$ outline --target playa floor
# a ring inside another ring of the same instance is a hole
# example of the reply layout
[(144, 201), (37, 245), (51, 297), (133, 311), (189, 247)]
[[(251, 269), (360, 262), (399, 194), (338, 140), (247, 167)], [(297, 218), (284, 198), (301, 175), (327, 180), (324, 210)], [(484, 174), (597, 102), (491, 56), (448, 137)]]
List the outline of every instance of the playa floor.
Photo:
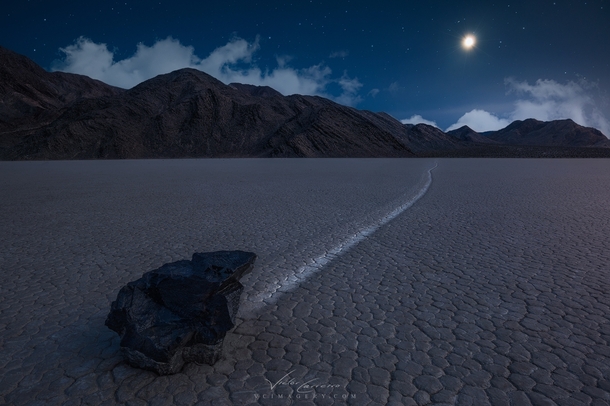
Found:
[[(0, 329), (0, 403), (15, 405), (386, 405), (610, 405), (610, 160), (542, 159), (194, 159), (188, 160), (0, 162)], [(121, 286), (166, 263), (189, 258), (195, 252), (235, 249), (252, 251), (259, 255), (253, 272), (241, 281), (246, 286), (236, 328), (226, 336), (223, 358), (213, 366), (190, 364), (179, 374), (164, 377), (128, 366), (120, 356), (118, 336), (103, 324)]]

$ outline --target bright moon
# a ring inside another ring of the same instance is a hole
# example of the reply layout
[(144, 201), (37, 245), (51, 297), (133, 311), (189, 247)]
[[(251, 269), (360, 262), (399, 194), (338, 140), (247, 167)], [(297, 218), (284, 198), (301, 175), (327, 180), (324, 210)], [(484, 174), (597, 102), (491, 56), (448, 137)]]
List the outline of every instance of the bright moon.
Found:
[(462, 43), (463, 47), (468, 50), (474, 47), (474, 46), (476, 42), (476, 38), (472, 35), (468, 35), (463, 39)]

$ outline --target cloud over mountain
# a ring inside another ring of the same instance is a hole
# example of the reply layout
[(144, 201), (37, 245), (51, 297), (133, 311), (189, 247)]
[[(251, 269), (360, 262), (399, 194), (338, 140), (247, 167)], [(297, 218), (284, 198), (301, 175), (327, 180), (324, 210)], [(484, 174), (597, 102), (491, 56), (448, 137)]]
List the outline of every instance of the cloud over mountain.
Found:
[(509, 93), (514, 93), (523, 97), (515, 102), (515, 108), (511, 114), (512, 120), (522, 120), (528, 118), (535, 118), (542, 121), (548, 121), (569, 118), (581, 125), (600, 129), (606, 136), (610, 136), (610, 123), (597, 106), (600, 101), (594, 96), (597, 85), (583, 79), (576, 82), (570, 81), (564, 85), (552, 80), (538, 80), (531, 86), (527, 81), (519, 82), (509, 77), (505, 82), (509, 88)]
[(425, 124), (433, 126), (438, 128), (438, 126), (436, 122), (424, 119), (421, 115), (414, 115), (409, 118), (400, 120), (401, 124)]
[(475, 131), (481, 132), (497, 130), (505, 127), (511, 122), (510, 120), (502, 119), (484, 110), (473, 109), (459, 118), (457, 122), (450, 126), (446, 131), (451, 131), (466, 125)]
[(447, 132), (465, 125), (476, 131), (487, 131), (498, 130), (505, 127), (514, 120), (523, 120), (531, 118), (543, 121), (570, 119), (583, 126), (596, 128), (603, 132), (606, 136), (610, 136), (610, 122), (604, 115), (598, 105), (603, 102), (595, 96), (596, 85), (583, 79), (576, 82), (572, 81), (562, 84), (553, 80), (539, 79), (533, 85), (525, 81), (520, 82), (512, 78), (508, 78), (504, 80), (508, 90), (508, 94), (515, 94), (519, 97), (514, 103), (512, 111), (506, 113), (499, 116), (481, 109), (475, 109), (462, 115), (456, 123), (447, 128)]
[[(198, 58), (193, 47), (183, 45), (177, 40), (170, 37), (155, 42), (151, 47), (140, 43), (132, 56), (115, 62), (114, 53), (105, 44), (96, 42), (81, 36), (75, 43), (60, 50), (65, 54), (65, 59), (55, 62), (53, 70), (85, 75), (118, 87), (131, 88), (140, 83), (157, 75), (171, 72), (183, 68), (194, 68), (209, 74), (227, 84), (235, 82), (260, 86), (270, 86), (285, 95), (295, 94), (316, 95), (330, 98), (347, 105), (354, 105), (361, 101), (358, 91), (362, 85), (357, 78), (349, 78), (345, 72), (340, 78), (333, 78), (331, 69), (322, 63), (299, 70), (288, 65), (289, 58), (277, 57), (277, 67), (263, 70), (253, 62), (253, 56), (260, 47), (258, 39), (252, 43), (240, 38), (234, 38), (224, 45), (215, 49), (205, 58)], [(339, 95), (330, 95), (327, 89), (331, 83), (338, 84), (342, 91)]]

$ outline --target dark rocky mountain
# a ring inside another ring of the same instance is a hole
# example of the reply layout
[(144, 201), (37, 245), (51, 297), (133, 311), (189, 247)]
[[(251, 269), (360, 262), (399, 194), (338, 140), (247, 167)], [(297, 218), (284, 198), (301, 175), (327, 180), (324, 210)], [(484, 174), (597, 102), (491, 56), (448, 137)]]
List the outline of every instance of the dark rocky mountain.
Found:
[(610, 140), (602, 133), (598, 129), (580, 126), (570, 119), (550, 121), (551, 122), (544, 122), (533, 119), (529, 119), (522, 121), (515, 121), (505, 128), (491, 133), (487, 135), (488, 138), (503, 144), (512, 145), (558, 146), (567, 147), (601, 147), (605, 148), (610, 147)]
[(61, 110), (76, 100), (87, 98), (97, 98), (118, 95), (124, 91), (85, 76), (59, 72), (49, 73), (24, 56), (15, 53), (0, 46), (0, 146), (5, 146), (18, 139), (51, 122), (61, 114)]
[(460, 140), (474, 143), (489, 144), (497, 144), (498, 142), (488, 137), (481, 133), (477, 133), (468, 126), (465, 125), (457, 129), (447, 132), (447, 134)]
[(413, 151), (419, 154), (424, 154), (431, 151), (440, 151), (438, 152), (454, 151), (458, 152), (469, 147), (470, 143), (455, 138), (445, 133), (436, 127), (425, 124), (404, 124), (405, 131), (396, 135), (408, 145), (410, 145)]
[(466, 127), (447, 133), (426, 124), (404, 125), (386, 113), (374, 113), (343, 106), (321, 97), (296, 95), (284, 96), (272, 88), (232, 83), (228, 86), (199, 70), (183, 69), (150, 79), (129, 90), (119, 89), (84, 76), (56, 72), (50, 74), (25, 57), (0, 47), (0, 160), (53, 159), (226, 157), (390, 157), (445, 156), (512, 156), (524, 148), (498, 149), (495, 144), (516, 142), (532, 133), (536, 140), (553, 130), (558, 131), (557, 145), (569, 141), (571, 146), (606, 146), (593, 129), (586, 129), (573, 123), (551, 122), (544, 128), (526, 121), (527, 126), (517, 126), (486, 135), (479, 134)]
[(19, 155), (37, 159), (104, 158), (203, 157), (345, 157), (374, 157), (378, 156), (401, 157), (414, 156), (408, 146), (402, 143), (390, 132), (377, 125), (380, 120), (373, 113), (364, 115), (354, 109), (339, 105), (325, 98), (297, 95), (285, 97), (269, 88), (260, 89), (239, 85), (228, 86), (202, 72), (191, 69), (183, 69), (164, 75), (160, 75), (114, 97), (94, 99), (83, 99), (72, 104), (53, 122), (15, 147)]
[[(150, 79), (129, 90), (121, 90), (90, 80), (80, 86), (72, 84), (84, 80), (82, 76), (49, 74), (25, 58), (8, 52), (6, 68), (11, 97), (3, 97), (3, 104), (10, 107), (1, 111), (6, 126), (0, 130), (1, 146), (0, 155), (1, 159), (76, 159), (111, 158), (280, 156), (285, 157), (405, 157), (414, 156), (409, 147), (394, 136), (393, 131), (400, 131), (403, 125), (388, 116), (359, 111), (319, 97), (293, 95), (285, 97), (271, 88), (234, 84), (228, 86), (204, 73), (193, 69), (184, 69)], [(16, 76), (13, 72), (23, 66), (39, 71), (32, 74), (46, 79), (41, 82), (30, 76)], [(65, 76), (69, 79), (63, 87), (58, 85)], [(22, 98), (28, 103), (15, 103)], [(82, 88), (80, 95), (74, 90)]]

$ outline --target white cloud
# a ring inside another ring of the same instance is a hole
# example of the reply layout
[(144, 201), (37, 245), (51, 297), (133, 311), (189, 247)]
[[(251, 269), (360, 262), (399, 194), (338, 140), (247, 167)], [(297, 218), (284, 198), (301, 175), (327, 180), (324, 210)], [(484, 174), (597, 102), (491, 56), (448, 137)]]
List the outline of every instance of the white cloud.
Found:
[(527, 81), (519, 82), (509, 77), (505, 82), (509, 88), (509, 93), (514, 93), (525, 97), (516, 101), (514, 110), (511, 114), (512, 120), (521, 120), (529, 118), (535, 118), (539, 120), (546, 121), (570, 118), (577, 123), (584, 126), (597, 128), (607, 136), (610, 136), (610, 123), (598, 107), (598, 101), (594, 96), (597, 85), (582, 79), (577, 82), (571, 81), (565, 84), (561, 84), (553, 80), (537, 80), (535, 84), (531, 86)]
[[(228, 75), (229, 76), (237, 74), (238, 72), (231, 70), (230, 66), (240, 62), (248, 63), (252, 61), (252, 56), (259, 48), (258, 38), (254, 43), (250, 44), (246, 40), (235, 38), (225, 45), (217, 48), (206, 58), (202, 60), (194, 56), (193, 63), (190, 67), (196, 68), (214, 76)], [(187, 48), (178, 43), (177, 46)], [(188, 47), (192, 52), (194, 48)]]
[(389, 85), (388, 89), (389, 91), (393, 93), (394, 92), (398, 92), (396, 91), (400, 90), (400, 86), (398, 82), (393, 82)]
[(88, 39), (81, 37), (73, 44), (60, 50), (66, 54), (65, 60), (55, 64), (52, 70), (57, 70), (85, 75), (115, 86), (126, 88), (130, 88), (145, 80), (160, 74), (167, 73), (171, 71), (196, 64), (198, 60), (193, 53), (193, 48), (183, 46), (176, 40), (169, 38), (156, 42), (151, 48), (139, 43), (136, 52), (132, 57), (115, 62), (113, 53), (109, 51), (106, 44), (97, 44)]
[(437, 127), (439, 126), (436, 123), (436, 122), (424, 119), (421, 115), (413, 115), (412, 117), (405, 119), (399, 121), (403, 124), (419, 124), (421, 123)]
[(367, 95), (371, 95), (372, 97), (376, 97), (380, 92), (381, 91), (377, 88), (373, 88)]
[(329, 58), (344, 58), (348, 56), (349, 55), (349, 51), (345, 50), (339, 50), (341, 51), (332, 52), (329, 56)]
[(334, 100), (339, 103), (352, 106), (357, 104), (363, 100), (358, 94), (358, 92), (362, 85), (357, 78), (349, 78), (345, 71), (344, 74), (338, 82), (342, 90), (342, 94)]
[(580, 125), (597, 128), (608, 137), (610, 133), (610, 123), (598, 107), (598, 102), (593, 95), (596, 85), (583, 79), (577, 82), (569, 81), (565, 85), (552, 80), (537, 80), (532, 86), (526, 81), (520, 82), (508, 77), (505, 81), (509, 94), (517, 94), (520, 98), (514, 102), (514, 109), (500, 117), (484, 110), (475, 109), (465, 114), (445, 131), (449, 131), (467, 125), (476, 131), (486, 131), (497, 130), (505, 127), (513, 121), (531, 118), (543, 121), (548, 121), (562, 119), (571, 119)]
[[(196, 56), (193, 47), (184, 45), (171, 37), (158, 41), (150, 47), (139, 43), (135, 54), (128, 58), (115, 62), (113, 52), (109, 51), (106, 44), (98, 44), (82, 36), (74, 44), (60, 49), (65, 55), (65, 60), (55, 62), (53, 70), (86, 75), (112, 85), (128, 89), (155, 76), (183, 68), (193, 68), (205, 72), (227, 84), (234, 82), (263, 86), (270, 86), (285, 95), (295, 94), (316, 95), (330, 98), (342, 104), (355, 105), (363, 99), (357, 94), (362, 85), (357, 78), (350, 78), (345, 74), (339, 79), (331, 78), (332, 70), (323, 64), (314, 65), (301, 70), (288, 66), (290, 58), (286, 56), (277, 58), (277, 67), (262, 71), (253, 61), (253, 56), (260, 47), (258, 39), (251, 43), (241, 38), (235, 38), (210, 53), (206, 58), (202, 59)], [(327, 93), (326, 88), (330, 83), (337, 83), (343, 91), (337, 97)]]
[(486, 111), (475, 109), (461, 116), (457, 122), (446, 129), (446, 131), (450, 131), (466, 125), (475, 131), (482, 132), (496, 130), (503, 128), (510, 124), (511, 121), (506, 119), (502, 119)]

